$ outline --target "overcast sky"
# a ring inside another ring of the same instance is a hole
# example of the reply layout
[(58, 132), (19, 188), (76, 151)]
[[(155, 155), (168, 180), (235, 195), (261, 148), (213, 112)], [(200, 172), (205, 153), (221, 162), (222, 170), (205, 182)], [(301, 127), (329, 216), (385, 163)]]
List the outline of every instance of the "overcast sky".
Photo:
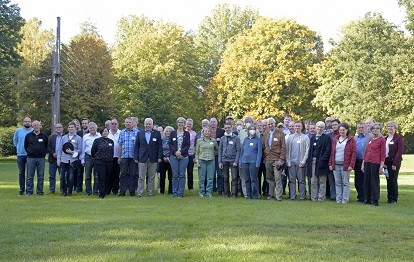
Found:
[(79, 27), (81, 23), (89, 19), (98, 27), (99, 32), (110, 45), (113, 43), (117, 25), (120, 18), (131, 14), (136, 15), (143, 15), (154, 20), (162, 20), (176, 23), (187, 30), (197, 30), (198, 25), (204, 17), (209, 15), (216, 5), (226, 3), (233, 4), (243, 7), (249, 7), (259, 11), (260, 15), (275, 18), (292, 18), (314, 30), (321, 35), (327, 48), (327, 43), (330, 38), (339, 39), (339, 29), (345, 24), (363, 17), (368, 12), (379, 12), (389, 21), (404, 29), (405, 11), (398, 6), (397, 0), (285, 0), (227, 0), (223, 1), (215, 0), (96, 0), (11, 0), (11, 3), (16, 3), (21, 9), (21, 14), (26, 20), (37, 16), (42, 22), (45, 29), (56, 29), (56, 17), (61, 16), (61, 38), (64, 43), (68, 43), (73, 36), (79, 33)]

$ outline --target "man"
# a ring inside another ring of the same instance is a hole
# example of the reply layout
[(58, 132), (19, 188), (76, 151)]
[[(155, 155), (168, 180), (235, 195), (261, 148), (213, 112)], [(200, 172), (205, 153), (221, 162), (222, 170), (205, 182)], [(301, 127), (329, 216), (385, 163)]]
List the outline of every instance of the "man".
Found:
[[(218, 192), (219, 196), (223, 194), (223, 178), (221, 169), (219, 169), (218, 164), (218, 155), (216, 155), (215, 158), (215, 172), (216, 170), (213, 180), (213, 192)], [(220, 128), (217, 127), (218, 123), (217, 119), (214, 117), (212, 117), (209, 122), (210, 123), (211, 131), (211, 138), (216, 140), (216, 141), (219, 146), (222, 136), (224, 136), (224, 130)]]
[(197, 133), (193, 130), (192, 131), (193, 125), (193, 120), (189, 117), (186, 121), (186, 131), (190, 133), (190, 146), (188, 152), (188, 157), (189, 159), (187, 167), (187, 185), (189, 190), (192, 191), (194, 188), (193, 175), (194, 177), (194, 164), (195, 146)]
[[(221, 140), (219, 147), (218, 156), (219, 168), (222, 169), (222, 173), (224, 178), (223, 189), (225, 197), (230, 197), (230, 194), (233, 198), (237, 197), (238, 183), (238, 165), (240, 154), (241, 147), (240, 146), (240, 142), (237, 136), (232, 131), (232, 127), (228, 122), (224, 126), (225, 133)], [(229, 169), (231, 169), (231, 190), (230, 192), (229, 177)]]
[(372, 132), (367, 132), (366, 127), (366, 122), (359, 122), (357, 125), (357, 134), (355, 135), (356, 147), (357, 151), (356, 153), (355, 172), (354, 183), (357, 193), (357, 202), (364, 203), (365, 198), (364, 191), (364, 173), (361, 169), (365, 150), (367, 146), (369, 141), (373, 136)]
[(294, 126), (295, 132), (294, 134), (289, 136), (286, 145), (286, 161), (289, 171), (289, 191), (291, 200), (295, 200), (296, 196), (296, 181), (298, 181), (299, 189), (299, 199), (304, 201), (306, 196), (305, 175), (305, 168), (308, 156), (310, 144), (309, 136), (302, 134), (302, 125), (301, 121), (296, 121)]
[(141, 197), (143, 193), (145, 184), (146, 176), (148, 176), (147, 189), (147, 196), (152, 196), (154, 188), (154, 179), (156, 174), (157, 164), (162, 161), (163, 156), (162, 147), (162, 140), (161, 135), (159, 131), (153, 129), (153, 120), (150, 118), (146, 118), (144, 121), (145, 130), (137, 134), (135, 145), (134, 158), (135, 162), (138, 163), (138, 175), (139, 173), (137, 196)]
[[(258, 187), (259, 195), (268, 196), (268, 190), (269, 186), (267, 181), (266, 178), (266, 168), (264, 160), (264, 147), (262, 147), (262, 157), (257, 175), (258, 179)], [(256, 123), (257, 129), (256, 133), (263, 141), (263, 137), (265, 132), (267, 128), (267, 119), (263, 120), (258, 120)], [(262, 176), (263, 178), (263, 184), (262, 181)]]
[[(284, 174), (282, 174), (282, 179), (283, 195), (286, 195), (286, 190), (289, 174), (289, 169), (285, 162), (284, 169)], [(294, 134), (295, 133), (295, 129), (294, 128), (295, 123), (294, 121), (290, 121), (287, 125), (287, 127), (289, 131), (289, 132), (287, 135), (284, 130), (285, 138), (285, 140), (286, 142), (289, 136)]]
[(38, 121), (33, 121), (32, 125), (33, 127), (33, 131), (27, 134), (24, 141), (24, 148), (27, 153), (27, 158), (28, 174), (26, 188), (26, 195), (28, 196), (33, 195), (34, 188), (34, 176), (36, 170), (37, 176), (37, 188), (36, 192), (39, 196), (43, 195), (44, 175), (45, 161), (45, 157), (47, 150), (48, 137), (45, 133), (41, 132), (41, 123)]
[(60, 145), (57, 150), (57, 164), (61, 169), (61, 177), (60, 181), (61, 185), (61, 196), (71, 196), (72, 194), (74, 179), (75, 172), (78, 170), (78, 166), (81, 165), (79, 160), (79, 156), (82, 152), (82, 139), (76, 132), (76, 125), (73, 121), (68, 124), (68, 133), (62, 137)]
[(139, 130), (138, 126), (139, 120), (137, 117), (131, 117), (132, 121), (132, 128), (137, 131), (138, 130)]
[(332, 123), (334, 119), (333, 117), (329, 116), (328, 115), (325, 119), (325, 134), (327, 134), (331, 132), (332, 132)]
[(110, 125), (110, 129), (108, 137), (114, 141), (114, 151), (113, 160), (112, 171), (109, 178), (108, 177), (108, 182), (106, 185), (106, 192), (108, 196), (111, 192), (115, 195), (117, 195), (119, 190), (119, 181), (120, 169), (120, 165), (118, 162), (118, 142), (121, 131), (119, 129), (119, 125), (117, 119), (112, 119)]
[(288, 114), (285, 114), (283, 121), (285, 127), (283, 131), (285, 135), (289, 135), (291, 133), (289, 129), (289, 125), (292, 121), (292, 116)]
[[(313, 121), (309, 120), (308, 121), (307, 126), (308, 126), (306, 135), (309, 137), (310, 141), (312, 141), (312, 138), (316, 136), (317, 131), (316, 129), (316, 125)], [(307, 192), (310, 198), (311, 195), (312, 183), (312, 173), (310, 172), (306, 172), (306, 174), (305, 178), (307, 178), (307, 183), (308, 187)], [(312, 148), (312, 143), (311, 146)], [(309, 162), (309, 159), (308, 160)], [(308, 168), (307, 169), (308, 171)]]
[(239, 135), (239, 132), (243, 129), (244, 123), (242, 119), (237, 119), (236, 124), (236, 131), (233, 132), (237, 135)]
[(202, 127), (200, 131), (198, 132), (197, 133), (196, 141), (201, 138), (203, 138), (203, 133), (202, 131), (204, 127), (209, 127), (210, 125), (210, 121), (207, 119), (203, 119), (201, 123)]
[[(269, 185), (268, 195), (268, 199), (272, 199), (274, 196), (277, 201), (282, 201), (283, 188), (282, 185), (282, 175), (283, 165), (285, 161), (286, 153), (286, 148), (285, 135), (281, 129), (276, 129), (275, 124), (276, 122), (274, 118), (268, 118), (268, 130), (264, 134), (263, 138), (264, 150), (264, 159), (266, 170), (266, 179)], [(275, 187), (276, 189), (276, 195), (274, 195)]]
[(225, 124), (227, 124), (231, 126), (232, 128), (232, 132), (237, 132), (236, 126), (234, 126), (234, 119), (231, 115), (227, 115), (229, 116), (226, 116), (225, 120)]
[[(78, 164), (80, 165), (77, 165), (77, 169), (75, 170), (74, 179), (74, 186), (77, 193), (79, 193), (83, 191), (83, 181), (84, 167), (82, 164)], [(82, 118), (81, 121), (81, 130), (77, 131), (77, 135), (82, 139), (84, 135), (88, 134), (89, 132), (89, 126), (90, 120), (87, 118)]]
[(63, 126), (60, 122), (55, 125), (55, 133), (49, 136), (48, 141), (48, 150), (49, 156), (48, 154), (49, 170), (49, 191), (52, 195), (53, 194), (55, 193), (56, 181), (56, 171), (60, 174), (60, 170), (58, 169), (57, 162), (57, 149), (62, 146), (60, 145), (63, 133)]
[(14, 134), (13, 139), (13, 143), (16, 148), (17, 154), (17, 163), (19, 175), (19, 191), (18, 195), (22, 195), (25, 193), (26, 177), (27, 154), (24, 148), (24, 144), (25, 138), (27, 134), (33, 131), (33, 129), (31, 125), (31, 120), (28, 116), (23, 119), (23, 127), (17, 129)]
[(308, 123), (308, 130), (307, 135), (308, 135), (310, 139), (316, 135), (316, 125), (315, 123), (311, 121), (311, 122)]
[(125, 129), (122, 130), (119, 136), (118, 145), (118, 162), (120, 165), (120, 173), (121, 171), (120, 179), (120, 183), (119, 196), (124, 197), (128, 188), (130, 196), (135, 196), (135, 192), (137, 188), (138, 181), (137, 180), (137, 165), (134, 160), (134, 150), (136, 138), (138, 131), (133, 129), (133, 120), (129, 117), (125, 119)]
[[(244, 121), (245, 125), (245, 129), (240, 129), (238, 137), (239, 137), (241, 148), (243, 145), (243, 143), (246, 138), (248, 135), (248, 129), (253, 125), (254, 121), (252, 117), (248, 116), (246, 116)], [(245, 176), (243, 170), (243, 169), (240, 165), (239, 167), (239, 172), (241, 191), (243, 195), (243, 196), (247, 197), (247, 194), (245, 182)]]
[(374, 125), (375, 121), (373, 119), (369, 118), (365, 120), (365, 132), (367, 133), (371, 133), (371, 127)]
[[(333, 170), (328, 173), (327, 187), (327, 191), (326, 196), (328, 196), (329, 197), (331, 201), (336, 201), (336, 192), (335, 179), (333, 174)], [(331, 139), (332, 141), (335, 137), (339, 137), (339, 127), (340, 121), (337, 119), (333, 119), (331, 122), (331, 132), (327, 133), (327, 134)]]
[[(93, 193), (94, 195), (98, 195), (98, 180), (94, 166), (94, 161), (91, 155), (91, 151), (94, 140), (102, 136), (97, 132), (97, 125), (93, 122), (89, 122), (89, 132), (83, 136), (82, 151), (80, 158), (82, 166), (84, 166), (85, 170), (85, 181), (86, 195), (89, 196)], [(94, 179), (93, 186), (93, 190), (92, 187), (92, 168), (93, 170), (93, 175)]]

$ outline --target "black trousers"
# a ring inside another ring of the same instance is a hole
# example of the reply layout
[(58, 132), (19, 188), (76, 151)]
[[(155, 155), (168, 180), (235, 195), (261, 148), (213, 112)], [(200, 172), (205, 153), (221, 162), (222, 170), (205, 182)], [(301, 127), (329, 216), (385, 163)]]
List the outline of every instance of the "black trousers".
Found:
[(187, 167), (187, 185), (189, 190), (195, 189), (194, 188), (194, 182), (193, 178), (194, 174), (194, 155), (192, 156), (189, 155), (188, 158), (189, 159)]
[(378, 202), (380, 194), (380, 183), (379, 174), (380, 164), (377, 164), (366, 162), (364, 164), (364, 187), (365, 201), (369, 201)]
[(355, 163), (355, 170), (354, 185), (357, 192), (357, 199), (361, 201), (363, 201), (365, 200), (364, 191), (364, 173), (361, 169), (363, 160), (357, 159)]
[[(266, 179), (266, 167), (264, 162), (261, 162), (260, 165), (258, 173), (258, 179), (259, 195), (268, 196), (269, 186), (269, 185)], [(263, 184), (262, 181), (262, 176), (263, 178)]]
[(167, 175), (168, 177), (169, 184), (168, 187), (168, 193), (171, 194), (172, 194), (172, 171), (170, 163), (168, 162), (161, 161), (159, 164), (160, 172), (160, 193), (163, 194), (165, 193), (165, 182)]
[(392, 160), (385, 158), (385, 163), (387, 167), (389, 175), (387, 179), (387, 194), (388, 202), (397, 202), (398, 200), (398, 181), (397, 181), (400, 168), (401, 165), (396, 166), (396, 170), (392, 170)]
[(107, 160), (109, 161), (104, 160), (96, 159), (94, 161), (94, 166), (98, 179), (98, 189), (99, 195), (100, 197), (104, 197), (107, 193), (107, 189), (106, 184), (109, 184), (109, 180), (111, 175), (113, 163), (113, 160)]
[(113, 194), (117, 194), (119, 189), (119, 185), (120, 169), (120, 164), (118, 163), (118, 159), (119, 158), (115, 157), (112, 162), (112, 170), (110, 176), (109, 174), (108, 183), (104, 186), (106, 186), (106, 193), (108, 196), (111, 192), (111, 190)]

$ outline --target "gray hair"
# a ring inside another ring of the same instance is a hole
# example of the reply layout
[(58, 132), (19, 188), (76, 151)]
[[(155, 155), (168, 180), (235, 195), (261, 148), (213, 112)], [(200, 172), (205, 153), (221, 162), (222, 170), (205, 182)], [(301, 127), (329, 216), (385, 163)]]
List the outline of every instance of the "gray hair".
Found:
[(94, 122), (90, 122), (89, 125), (89, 127), (93, 127), (97, 128), (97, 124)]
[(145, 118), (144, 123), (151, 122), (152, 125), (153, 123), (153, 119), (149, 118)]
[(164, 129), (164, 132), (168, 131), (172, 131), (170, 132), (174, 131), (174, 128), (170, 126), (166, 126)]
[(182, 122), (184, 122), (185, 124), (186, 120), (184, 117), (178, 117), (176, 121), (177, 123)]
[(316, 126), (322, 126), (320, 127), (325, 128), (326, 125), (325, 124), (323, 121), (318, 121), (316, 124)]
[(398, 123), (397, 122), (392, 120), (392, 121), (387, 122), (386, 125), (386, 126), (390, 125), (394, 126), (395, 129), (399, 128), (398, 127)]

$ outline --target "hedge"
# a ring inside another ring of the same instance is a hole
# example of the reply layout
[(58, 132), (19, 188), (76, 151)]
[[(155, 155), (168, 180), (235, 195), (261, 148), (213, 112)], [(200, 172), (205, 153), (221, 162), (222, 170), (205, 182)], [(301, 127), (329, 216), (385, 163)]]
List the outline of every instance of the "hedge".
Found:
[(17, 128), (15, 127), (0, 127), (0, 156), (2, 157), (16, 155), (16, 150), (13, 144), (13, 135)]

